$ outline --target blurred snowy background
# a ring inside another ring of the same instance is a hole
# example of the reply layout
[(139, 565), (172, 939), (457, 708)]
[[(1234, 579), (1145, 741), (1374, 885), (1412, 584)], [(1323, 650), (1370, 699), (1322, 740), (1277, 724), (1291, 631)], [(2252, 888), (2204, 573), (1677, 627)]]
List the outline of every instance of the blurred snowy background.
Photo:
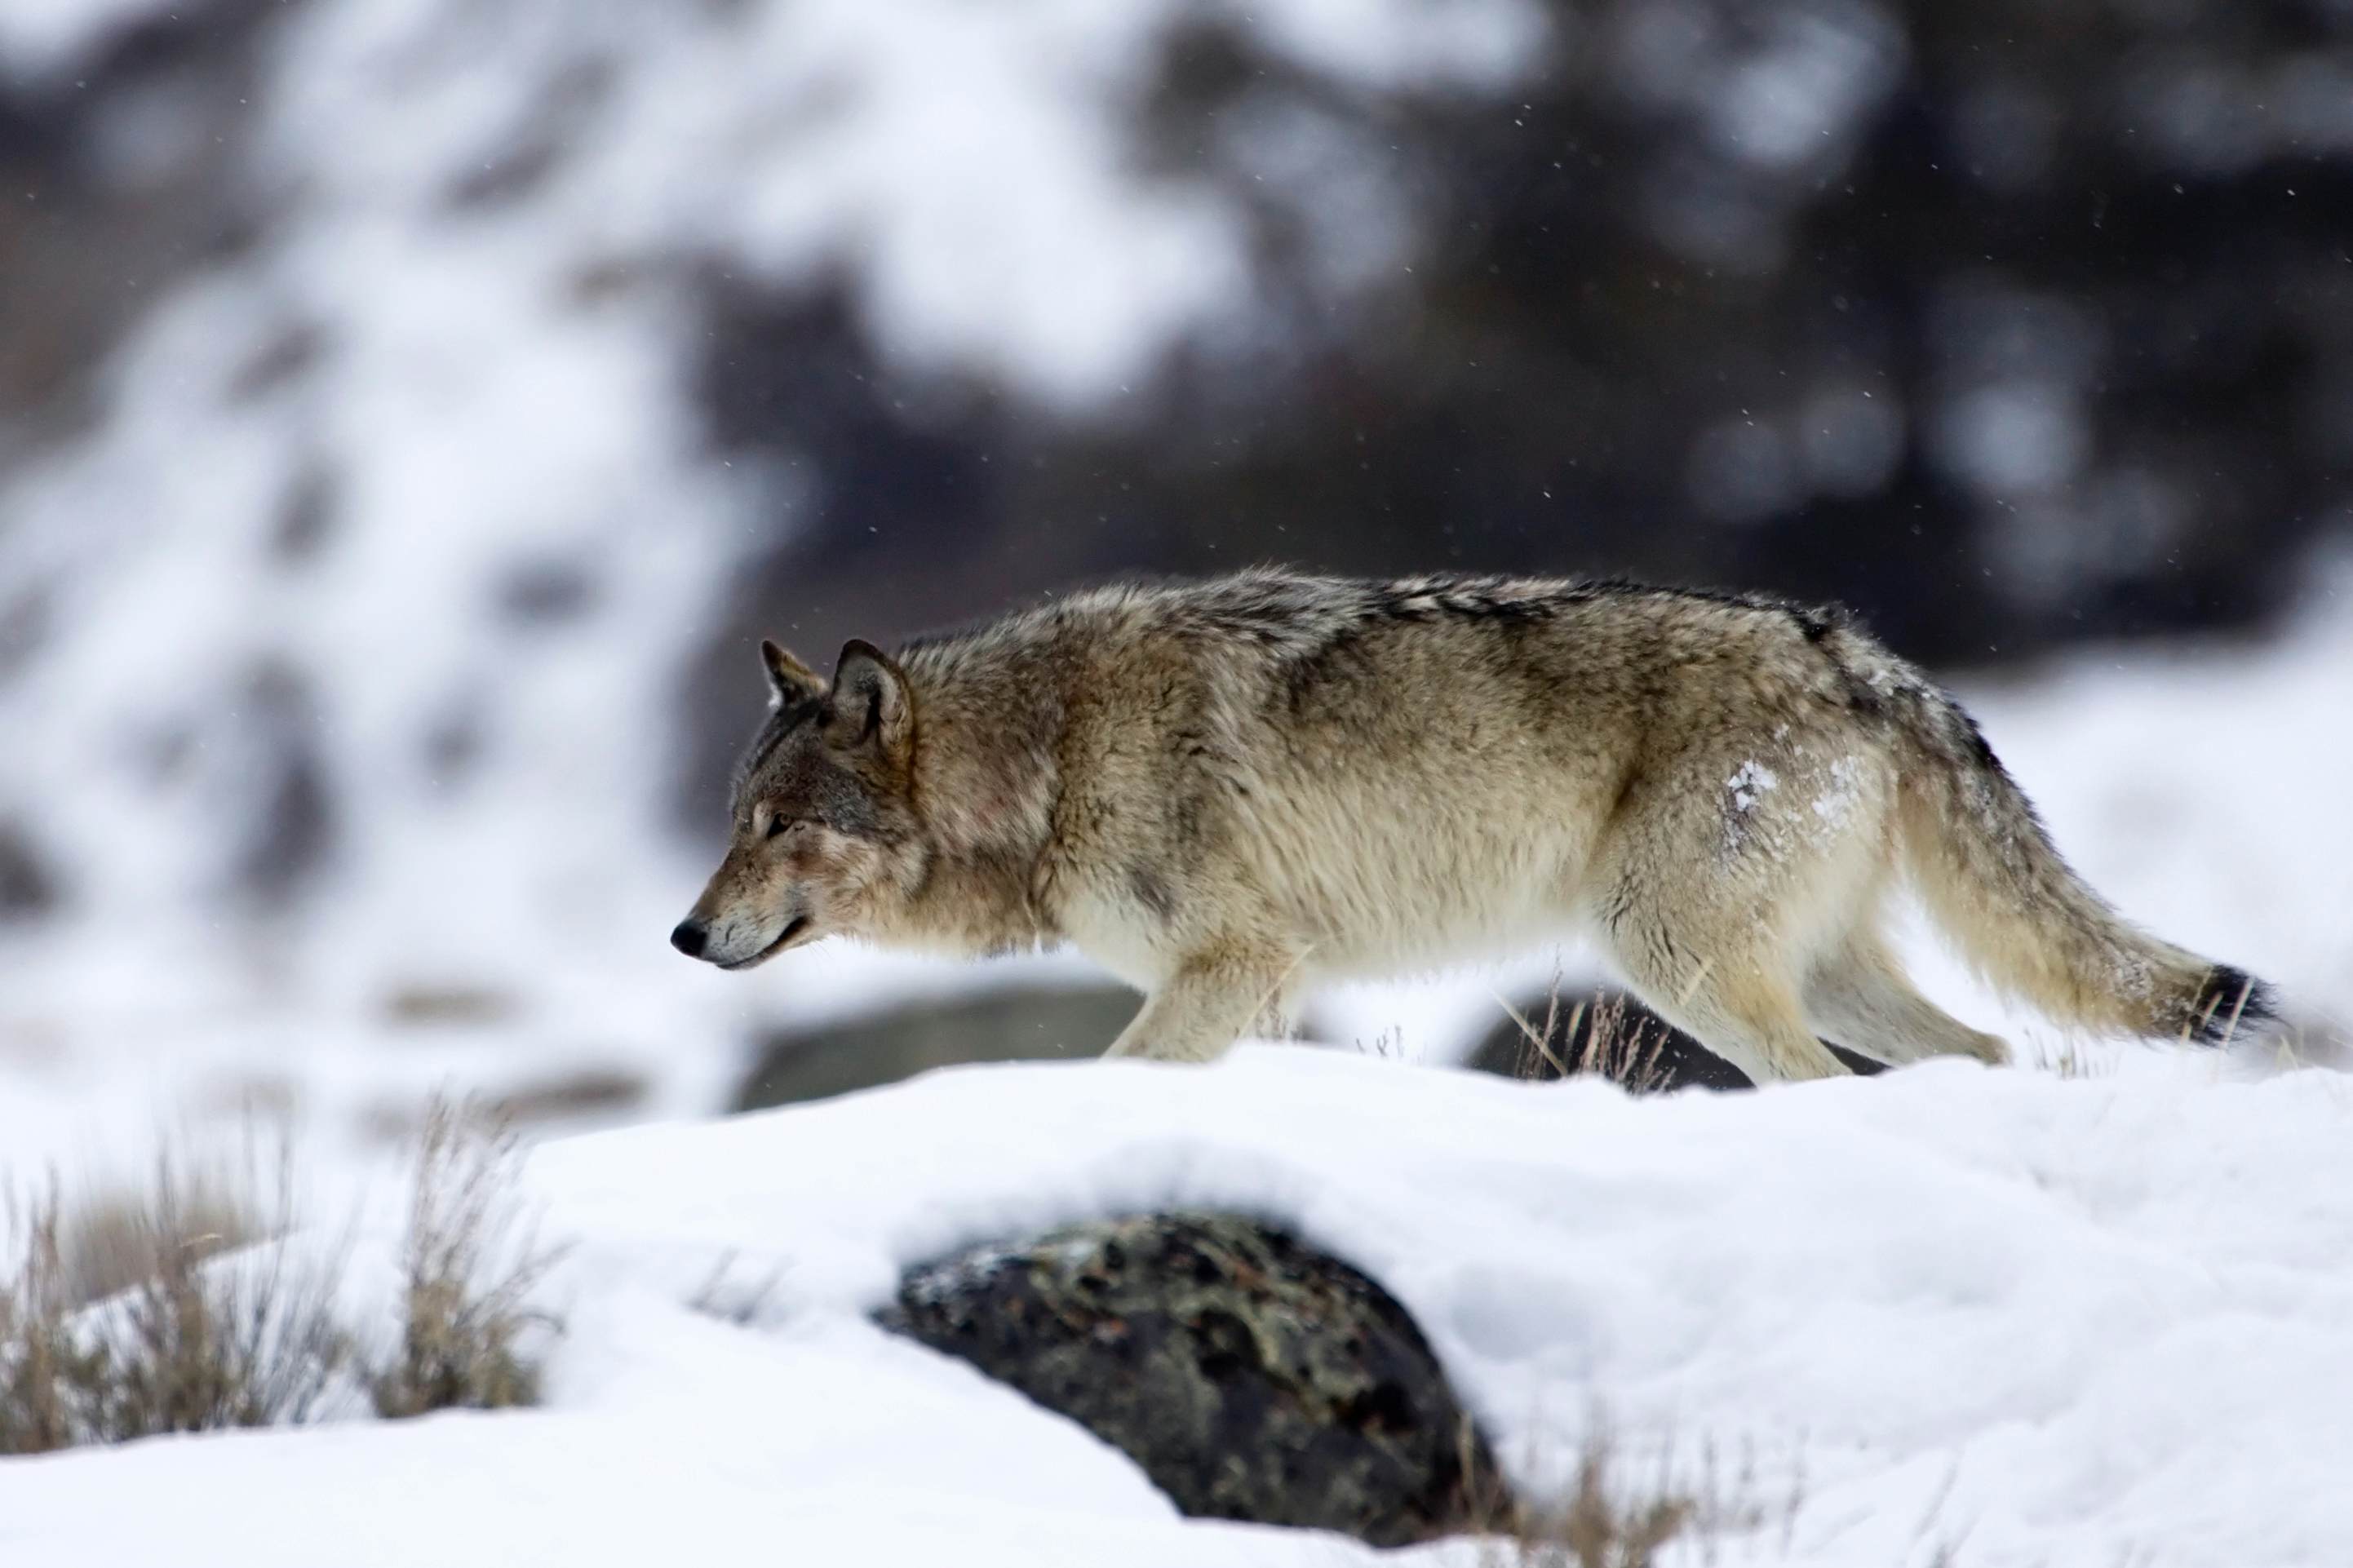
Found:
[[(2353, 1015), (2353, 7), (2339, 0), (0, 0), (0, 1157), (91, 1159), (173, 1124), (259, 1103), (355, 1149), (402, 1131), (427, 1089), (457, 1081), (562, 1125), (703, 1113), (733, 1103), (765, 1040), (794, 1033), (814, 1057), (885, 1001), (1088, 977), (1065, 959), (963, 970), (828, 946), (741, 980), (690, 966), (663, 945), (717, 842), (727, 766), (761, 705), (754, 639), (773, 633), (820, 664), (850, 634), (883, 640), (1119, 571), (1204, 571), (1271, 558), (1331, 569), (1613, 571), (1841, 598), (1962, 687), (2080, 863), (2137, 918), (2284, 982), (2302, 1018)], [(1453, 981), (1329, 998), (1318, 1033), (1418, 1055), (1458, 1053), (1496, 1016), (1490, 994), (1584, 963), (1573, 951)], [(1110, 1037), (1117, 1004), (1071, 1023), (1007, 1026)]]

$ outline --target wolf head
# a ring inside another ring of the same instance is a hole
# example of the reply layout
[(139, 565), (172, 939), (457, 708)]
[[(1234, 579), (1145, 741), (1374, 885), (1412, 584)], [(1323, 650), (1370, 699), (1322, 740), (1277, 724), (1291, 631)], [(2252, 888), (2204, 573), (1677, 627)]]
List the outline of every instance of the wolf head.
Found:
[(923, 849), (908, 788), (914, 717), (905, 677), (895, 662), (868, 643), (853, 640), (844, 647), (829, 683), (771, 641), (761, 647), (773, 694), (769, 716), (738, 772), (733, 796), (731, 846), (701, 897), (670, 937), (679, 951), (728, 970), (744, 969), (826, 935), (867, 932), (920, 874)]

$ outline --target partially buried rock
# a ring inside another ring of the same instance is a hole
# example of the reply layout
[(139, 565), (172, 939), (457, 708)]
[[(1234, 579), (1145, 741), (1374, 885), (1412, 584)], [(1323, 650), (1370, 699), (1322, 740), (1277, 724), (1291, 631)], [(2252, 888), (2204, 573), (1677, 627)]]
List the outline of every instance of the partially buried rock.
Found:
[(1476, 1527), (1504, 1493), (1488, 1448), (1458, 1403), (1419, 1329), (1394, 1298), (1356, 1270), (1244, 1216), (1185, 1213), (1083, 1224), (1015, 1245), (983, 1247), (911, 1272), (881, 1323), (970, 1363), (1125, 1451), (1187, 1515), (1335, 1530), (1380, 1546), (1404, 1544)]
[[(1494, 1024), (1461, 1064), (1472, 1069), (1535, 1081), (1585, 1074), (1609, 1078), (1633, 1093), (1665, 1092), (1683, 1089), (1736, 1089), (1752, 1087), (1746, 1075), (1631, 996), (1608, 992), (1578, 994), (1557, 992), (1530, 1000)], [(1867, 1075), (1885, 1070), (1883, 1064), (1829, 1041), (1822, 1042), (1854, 1073)]]
[(1139, 1003), (1134, 992), (1112, 987), (1071, 988), (1016, 985), (979, 994), (923, 1000), (882, 1012), (807, 1029), (774, 1032), (760, 1041), (754, 1068), (736, 1092), (732, 1110), (748, 1110), (815, 1100), (893, 1082), (934, 1068), (972, 1062), (1066, 1058), (1099, 1055), (1134, 1015)]

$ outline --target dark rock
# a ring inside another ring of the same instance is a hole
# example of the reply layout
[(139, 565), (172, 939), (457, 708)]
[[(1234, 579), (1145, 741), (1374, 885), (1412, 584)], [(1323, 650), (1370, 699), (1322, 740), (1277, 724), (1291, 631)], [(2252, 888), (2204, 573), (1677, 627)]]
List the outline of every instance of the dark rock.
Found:
[(627, 1068), (587, 1067), (556, 1078), (533, 1081), (488, 1098), (484, 1107), (494, 1122), (524, 1126), (588, 1118), (617, 1120), (639, 1110), (650, 1096), (652, 1086), (643, 1075)]
[[(1607, 1076), (1634, 1092), (1659, 1092), (1692, 1087), (1728, 1090), (1754, 1087), (1746, 1075), (1631, 996), (1609, 991), (1542, 996), (1519, 1005), (1528, 1030), (1508, 1016), (1495, 1024), (1462, 1064), (1475, 1070), (1530, 1079), (1555, 1079), (1568, 1072)], [(1883, 1065), (1832, 1044), (1828, 1047), (1855, 1073), (1868, 1075), (1884, 1070)], [(1544, 1037), (1541, 1048), (1530, 1037), (1531, 1030)]]
[(334, 841), (334, 806), (321, 744), (320, 706), (308, 680), (291, 663), (272, 658), (262, 662), (250, 676), (240, 719), (245, 744), (252, 749), (259, 780), (259, 813), (236, 857), (233, 878), (237, 890), (259, 908), (275, 910), (289, 907), (311, 889), (324, 868)]
[(245, 404), (261, 399), (305, 375), (322, 361), (330, 339), (327, 332), (317, 321), (306, 320), (289, 320), (241, 363), (227, 382), (226, 392), (228, 401)]
[(390, 990), (382, 1002), (384, 1016), (394, 1024), (412, 1027), (492, 1027), (512, 1022), (522, 1010), (516, 996), (495, 986), (460, 982), (417, 982), (400, 984)]
[(478, 693), (469, 691), (455, 700), (423, 731), (421, 750), (427, 776), (437, 789), (454, 789), (467, 782), (482, 761), (490, 744), (488, 726)]
[(818, 1099), (896, 1081), (935, 1067), (968, 1062), (1071, 1058), (1101, 1054), (1133, 1016), (1140, 1004), (1134, 994), (1120, 987), (1081, 988), (1012, 987), (917, 1004), (811, 1029), (774, 1032), (760, 1041), (756, 1064), (736, 1094), (732, 1110), (744, 1110)]
[(595, 608), (598, 589), (595, 576), (584, 563), (543, 560), (525, 565), (512, 572), (500, 590), (500, 606), (506, 619), (516, 626), (555, 626), (577, 622)]
[(17, 589), (9, 598), (0, 601), (0, 684), (5, 684), (27, 666), (46, 643), (53, 626), (55, 607), (53, 594), (46, 584), (37, 584)]
[(32, 920), (51, 912), (59, 902), (60, 892), (55, 877), (24, 833), (13, 824), (0, 820), (0, 923)]
[(1491, 1455), (1413, 1322), (1396, 1300), (1356, 1270), (1246, 1217), (1187, 1213), (1082, 1224), (1012, 1247), (982, 1247), (910, 1273), (881, 1324), (968, 1362), (1122, 1449), (1187, 1515), (1333, 1530), (1380, 1546), (1410, 1543), (1474, 1527), (1503, 1494)]
[(288, 567), (304, 566), (315, 560), (331, 536), (340, 500), (340, 482), (334, 470), (315, 459), (300, 468), (280, 505), (271, 545), (275, 559)]
[(483, 160), (458, 177), (444, 193), (447, 207), (457, 213), (505, 206), (528, 197), (562, 166), (569, 152), (577, 145), (597, 110), (609, 102), (615, 80), (614, 68), (606, 61), (581, 59), (559, 72), (519, 126), (483, 147)]

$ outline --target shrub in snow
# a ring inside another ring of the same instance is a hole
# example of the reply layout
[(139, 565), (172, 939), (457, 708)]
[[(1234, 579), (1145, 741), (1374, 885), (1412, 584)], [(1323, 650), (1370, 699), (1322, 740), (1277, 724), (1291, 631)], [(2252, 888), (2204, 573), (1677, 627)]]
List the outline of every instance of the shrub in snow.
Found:
[(10, 1211), (11, 1275), (0, 1279), (0, 1454), (34, 1452), (170, 1433), (303, 1423), (324, 1410), (355, 1363), (353, 1342), (332, 1313), (333, 1268), (303, 1266), (288, 1247), (264, 1245), (228, 1258), (217, 1255), (288, 1226), (292, 1207), (282, 1169), (273, 1206), (264, 1212), (250, 1189), (192, 1173), (165, 1159), (146, 1191), (67, 1207), (55, 1187)]
[(378, 1415), (396, 1419), (446, 1408), (498, 1408), (537, 1404), (540, 1385), (539, 1363), (533, 1346), (561, 1325), (529, 1304), (529, 1297), (561, 1253), (540, 1246), (521, 1225), (512, 1193), (517, 1149), (512, 1131), (470, 1109), (441, 1101), (429, 1111), (421, 1141), (404, 1257), (406, 1275), (401, 1345), (394, 1360), (373, 1375), (370, 1391)]
[(351, 1248), (294, 1235), (290, 1170), (281, 1163), (269, 1202), (259, 1202), (257, 1184), (162, 1160), (149, 1186), (69, 1205), (54, 1184), (29, 1201), (11, 1203), (0, 1232), (9, 1243), (0, 1275), (0, 1455), (36, 1453), (165, 1434), (307, 1424), (369, 1403), (386, 1418), (452, 1407), (492, 1408), (537, 1403), (540, 1345), (559, 1325), (526, 1300), (558, 1254), (536, 1245), (516, 1219), (512, 1136), (480, 1117), (441, 1103), (430, 1114), (421, 1142), (403, 1253), (405, 1269), (396, 1349), (377, 1356), (348, 1328), (337, 1293)]

